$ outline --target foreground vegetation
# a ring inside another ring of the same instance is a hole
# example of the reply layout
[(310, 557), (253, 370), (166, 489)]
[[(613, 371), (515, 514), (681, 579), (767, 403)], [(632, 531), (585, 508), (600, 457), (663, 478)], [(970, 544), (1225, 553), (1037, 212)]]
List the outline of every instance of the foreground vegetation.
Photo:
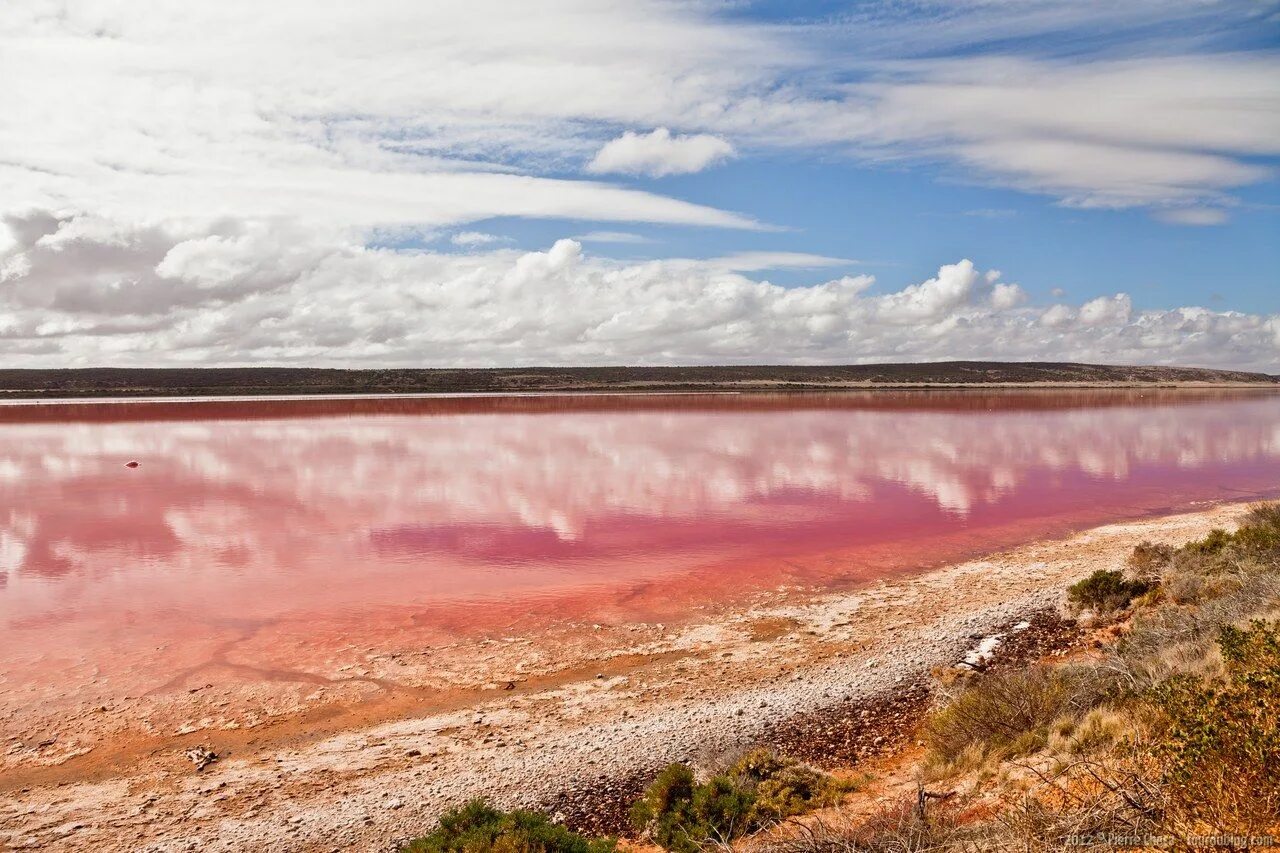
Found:
[(491, 807), (479, 799), (442, 816), (436, 829), (428, 835), (410, 842), (401, 853), (480, 853), (487, 850), (496, 853), (614, 853), (617, 844), (609, 839), (588, 839), (552, 822), (547, 816), (537, 812), (524, 810), (504, 812)]
[(1034, 666), (981, 676), (954, 685), (922, 727), (929, 752), (921, 776), (927, 787), (956, 794), (935, 806), (925, 799), (891, 808), (855, 827), (828, 821), (776, 845), (780, 853), (1001, 850), (1250, 848), (1280, 842), (1280, 505), (1255, 506), (1234, 535), (1221, 530), (1176, 549), (1144, 543), (1134, 550), (1127, 573), (1099, 572), (1070, 588), (1068, 600), (1087, 622), (1103, 627), (1119, 621), (1126, 630), (1099, 655), (1080, 662)]
[(637, 831), (664, 848), (679, 853), (692, 853), (711, 844), (726, 844), (740, 837), (822, 806), (834, 805), (848, 786), (812, 767), (759, 748), (748, 752), (730, 766), (726, 772), (715, 775), (703, 783), (698, 783), (692, 770), (683, 764), (673, 764), (662, 772), (632, 809), (632, 822)]
[[(765, 853), (921, 853), (996, 850), (1252, 848), (1280, 843), (1280, 504), (1254, 507), (1234, 534), (1219, 530), (1177, 549), (1144, 543), (1135, 549), (1126, 572), (1098, 572), (1069, 589), (1067, 600), (1083, 621), (1118, 636), (1099, 653), (1075, 662), (965, 675), (948, 672), (938, 685), (940, 700), (920, 729), (927, 748), (918, 795), (859, 821), (841, 819), (839, 809), (825, 809), (823, 817), (753, 839)], [(736, 840), (837, 802), (850, 789), (823, 772), (764, 750), (752, 750), (702, 782), (684, 765), (671, 765), (657, 777), (631, 811), (640, 837), (676, 853), (728, 846)], [(439, 830), (405, 848), (410, 853), (479, 853), (490, 850), (529, 853), (609, 853), (613, 840), (587, 840), (526, 811), (504, 814), (476, 802), (443, 818)]]

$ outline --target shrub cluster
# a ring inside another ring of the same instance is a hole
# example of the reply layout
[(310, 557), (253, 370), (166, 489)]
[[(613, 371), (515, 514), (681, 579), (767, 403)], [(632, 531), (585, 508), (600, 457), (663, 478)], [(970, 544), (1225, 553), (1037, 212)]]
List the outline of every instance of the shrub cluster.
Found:
[[(1031, 667), (982, 677), (933, 713), (924, 727), (935, 762), (948, 777), (970, 765), (961, 756), (1021, 757), (999, 769), (1022, 779), (1005, 805), (983, 822), (954, 822), (945, 811), (930, 821), (898, 819), (886, 811), (873, 838), (865, 834), (870, 824), (822, 840), (825, 850), (1060, 850), (1065, 836), (1105, 839), (1149, 835), (1181, 840), (1192, 835), (1268, 836), (1280, 832), (1280, 620), (1280, 504), (1255, 506), (1234, 533), (1218, 530), (1176, 549), (1143, 542), (1128, 561), (1132, 579), (1119, 572), (1097, 573), (1071, 590), (1073, 604), (1101, 609), (1120, 607), (1159, 584), (1160, 595), (1145, 598), (1126, 634), (1107, 658), (1092, 666)], [(783, 853), (820, 853), (811, 845), (793, 845)], [(924, 834), (907, 838), (906, 829)]]
[(1109, 675), (1094, 667), (1069, 665), (1057, 666), (1042, 665), (990, 674), (977, 680), (930, 716), (924, 727), (925, 739), (934, 757), (948, 763), (957, 761), (967, 752), (979, 758), (996, 757), (1005, 758), (1036, 751), (1047, 742), (1052, 724), (1063, 717), (1076, 718), (1102, 703), (1116, 691)]
[(616, 842), (611, 839), (589, 839), (553, 822), (543, 813), (524, 810), (504, 812), (487, 805), (483, 800), (475, 800), (462, 807), (443, 814), (435, 831), (404, 846), (400, 853), (616, 853)]
[(693, 853), (710, 844), (723, 844), (775, 822), (835, 802), (843, 788), (833, 777), (807, 765), (778, 756), (767, 749), (754, 749), (743, 756), (727, 771), (699, 784), (690, 768), (681, 764), (670, 765), (659, 775), (632, 809), (631, 818), (636, 829), (664, 848), (681, 853)]
[(1218, 642), (1226, 676), (1216, 682), (1187, 674), (1173, 677), (1155, 689), (1147, 700), (1156, 712), (1153, 748), (1163, 767), (1163, 781), (1176, 808), (1190, 817), (1232, 832), (1251, 834), (1274, 826), (1280, 818), (1280, 622), (1253, 620), (1248, 630), (1223, 625)]
[(1127, 579), (1121, 571), (1097, 570), (1088, 577), (1068, 587), (1068, 600), (1076, 610), (1089, 609), (1099, 613), (1103, 613), (1116, 610), (1126, 606), (1135, 598), (1148, 592), (1152, 587), (1152, 582), (1141, 578)]

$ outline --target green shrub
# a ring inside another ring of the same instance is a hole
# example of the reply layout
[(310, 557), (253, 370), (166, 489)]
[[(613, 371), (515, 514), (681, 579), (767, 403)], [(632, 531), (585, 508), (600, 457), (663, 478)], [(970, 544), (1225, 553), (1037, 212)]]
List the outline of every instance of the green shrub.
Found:
[(1072, 606), (1078, 609), (1091, 609), (1101, 613), (1119, 609), (1129, 604), (1132, 599), (1149, 591), (1151, 587), (1150, 582), (1140, 579), (1128, 580), (1120, 571), (1097, 570), (1090, 576), (1068, 587), (1068, 599)]
[(1233, 536), (1221, 528), (1212, 529), (1204, 539), (1187, 543), (1181, 550), (1186, 553), (1197, 555), (1214, 555), (1219, 553), (1227, 547), (1233, 540)]
[(704, 785), (697, 783), (691, 769), (681, 764), (672, 764), (662, 771), (631, 810), (631, 820), (637, 830), (645, 833), (659, 846), (680, 853), (694, 853), (709, 841), (728, 841), (750, 831), (749, 818), (755, 799), (748, 791), (740, 789), (726, 776), (716, 777)]
[(760, 782), (756, 788), (755, 821), (762, 824), (806, 813), (816, 808), (835, 804), (844, 788), (833, 780), (831, 776), (806, 765), (796, 763), (783, 767), (770, 777)]
[(706, 828), (704, 838), (712, 841), (725, 842), (741, 836), (757, 828), (754, 818), (755, 794), (727, 775), (721, 774), (713, 777), (695, 789), (692, 804), (693, 812), (698, 826)]
[(758, 784), (773, 777), (789, 766), (793, 766), (798, 762), (781, 757), (773, 750), (763, 747), (755, 747), (746, 752), (729, 768), (729, 773), (749, 784)]
[(448, 812), (440, 818), (438, 827), (430, 834), (410, 842), (401, 849), (401, 853), (614, 853), (617, 844), (611, 839), (589, 839), (552, 822), (544, 814), (525, 810), (505, 812), (493, 808), (481, 800), (474, 800), (461, 808)]
[(683, 764), (672, 764), (662, 771), (646, 790), (642, 798), (633, 805), (630, 813), (631, 821), (636, 830), (647, 833), (656, 844), (670, 850), (681, 851), (697, 850), (706, 836), (706, 828), (697, 825), (691, 802), (697, 785), (692, 770)]
[(935, 757), (954, 762), (967, 750), (979, 749), (982, 754), (1008, 757), (1037, 750), (1048, 740), (1050, 724), (1061, 717), (1078, 718), (1107, 699), (1114, 691), (1111, 681), (1102, 670), (1089, 667), (1061, 665), (1057, 666), (1034, 666), (1024, 669), (988, 674), (973, 683), (946, 705), (929, 716), (924, 727), (925, 739)]
[(1192, 676), (1178, 674), (1153, 690), (1148, 699), (1156, 711), (1158, 723), (1154, 752), (1163, 761), (1165, 785), (1176, 805), (1189, 816), (1222, 831), (1256, 833), (1280, 827), (1280, 622), (1253, 621), (1248, 631), (1225, 625), (1220, 631), (1219, 646), (1226, 671), (1225, 679), (1211, 682)]
[(767, 749), (757, 748), (746, 753), (726, 771), (699, 785), (689, 767), (674, 763), (661, 772), (630, 812), (633, 825), (660, 846), (679, 853), (692, 853), (712, 843), (723, 844), (775, 822), (822, 806), (834, 804), (844, 787), (830, 775), (791, 759), (781, 757)]

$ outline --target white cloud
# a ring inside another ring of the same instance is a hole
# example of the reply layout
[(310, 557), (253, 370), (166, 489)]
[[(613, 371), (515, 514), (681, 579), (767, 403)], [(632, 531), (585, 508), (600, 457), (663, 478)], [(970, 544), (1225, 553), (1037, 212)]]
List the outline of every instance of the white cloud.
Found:
[(1053, 195), (1081, 207), (1127, 207), (1220, 198), (1226, 190), (1266, 179), (1272, 171), (1245, 158), (1280, 153), (1280, 63), (1275, 56), (1202, 55), (1077, 63), (1009, 58), (958, 59), (920, 63), (883, 79), (852, 87), (868, 118), (861, 140), (897, 151), (950, 159), (1012, 186)]
[(635, 233), (614, 231), (592, 231), (585, 234), (576, 236), (572, 238), (580, 242), (593, 243), (636, 244), (652, 243), (651, 239)]
[(454, 245), (467, 248), (473, 248), (503, 242), (506, 238), (487, 233), (474, 231), (464, 231), (453, 234), (450, 238), (450, 242)]
[(826, 267), (845, 266), (858, 262), (852, 260), (805, 253), (774, 251), (750, 251), (727, 256), (696, 262), (709, 268), (731, 271), (744, 272), (784, 269), (817, 269)]
[(93, 364), (253, 364), (432, 365), (843, 362), (975, 358), (1193, 364), (1273, 370), (1280, 353), (1280, 318), (1194, 308), (1138, 312), (1123, 293), (1072, 306), (1030, 307), (1019, 290), (965, 260), (945, 266), (928, 280), (879, 294), (870, 275), (845, 276), (789, 288), (747, 277), (741, 270), (846, 263), (837, 259), (763, 255), (705, 261), (671, 260), (624, 262), (591, 257), (575, 241), (561, 240), (546, 251), (406, 252), (364, 247), (355, 234), (239, 225), (204, 234), (166, 228), (118, 229), (98, 219), (61, 221), (36, 215), (9, 223), (18, 242), (0, 261), (9, 272), (0, 291), (0, 341), (10, 366)]
[(1045, 326), (1052, 328), (1065, 326), (1071, 323), (1077, 316), (1077, 312), (1069, 306), (1058, 304), (1050, 307), (1043, 312), (1040, 316), (1040, 323)]
[(1014, 308), (1026, 301), (1027, 295), (1023, 289), (1016, 284), (998, 282), (993, 285), (991, 297), (992, 306), (998, 310), (1006, 310)]
[(898, 292), (881, 297), (878, 303), (878, 317), (886, 322), (898, 324), (928, 323), (942, 319), (967, 302), (981, 278), (971, 261), (964, 260), (958, 263), (942, 267), (936, 277), (919, 284), (911, 285)]
[(1229, 218), (1228, 212), (1220, 208), (1197, 207), (1174, 208), (1158, 209), (1154, 214), (1156, 219), (1170, 224), (1194, 226), (1208, 226), (1225, 224)]
[(1090, 326), (1097, 326), (1113, 324), (1124, 324), (1128, 322), (1132, 313), (1132, 305), (1130, 297), (1126, 294), (1117, 294), (1111, 297), (1099, 297), (1086, 303), (1081, 307), (1078, 315), (1081, 323)]
[(642, 174), (656, 177), (697, 172), (723, 161), (734, 155), (734, 147), (726, 141), (708, 134), (686, 135), (674, 135), (666, 128), (658, 128), (646, 135), (627, 131), (623, 135), (608, 142), (598, 151), (587, 167), (587, 171), (598, 174), (617, 173)]
[[(597, 183), (537, 177), (537, 165), (590, 151), (583, 123), (624, 122), (696, 103), (703, 93), (671, 85), (672, 75), (696, 73), (713, 88), (732, 87), (734, 55), (757, 41), (750, 32), (724, 31), (686, 12), (639, 9), (625, 3), (552, 0), (537, 7), (484, 0), (469, 4), (467, 10), (400, 0), (371, 0), (358, 9), (336, 0), (282, 0), (266, 12), (247, 0), (197, 0), (180, 8), (152, 0), (123, 4), (81, 0), (35, 0), (0, 9), (0, 76), (24, 84), (0, 88), (0, 149), (11, 153), (0, 166), (7, 210), (42, 209), (86, 212), (136, 224), (192, 219), (285, 217), (362, 228), (403, 225), (448, 226), (504, 215), (749, 227), (746, 218), (681, 201)], [(561, 39), (564, 20), (571, 19), (582, 38)]]
[[(477, 0), (463, 11), (447, 3), (371, 0), (356, 7), (334, 0), (277, 0), (267, 12), (248, 0), (113, 3), (105, 0), (33, 0), (0, 6), (0, 77), (24, 83), (0, 88), (0, 176), (8, 212), (33, 209), (88, 213), (139, 226), (187, 220), (291, 218), (359, 229), (410, 226), (445, 228), (500, 215), (743, 227), (753, 223), (732, 213), (603, 184), (538, 176), (590, 158), (597, 169), (662, 175), (702, 168), (732, 153), (730, 139), (756, 148), (831, 149), (866, 158), (929, 158), (949, 163), (970, 177), (1042, 192), (1081, 206), (1203, 205), (1271, 174), (1256, 158), (1280, 154), (1280, 59), (1271, 54), (1150, 56), (1133, 59), (959, 58), (890, 63), (831, 48), (856, 29), (750, 25), (717, 17), (711, 4), (636, 4), (613, 0), (547, 0), (539, 5)], [(923, 36), (966, 29), (986, 34), (1006, 16), (1017, 33), (1098, 17), (1157, 20), (1154, 4), (1124, 14), (1090, 2), (1087, 14), (1038, 1), (997, 15), (989, 3), (963, 4), (912, 24)], [(876, 13), (877, 58), (887, 45), (902, 45), (894, 13)], [(1202, 4), (1178, 3), (1166, 16), (1205, 15)], [(604, 141), (621, 126), (660, 129)], [(568, 20), (576, 38), (562, 38)]]

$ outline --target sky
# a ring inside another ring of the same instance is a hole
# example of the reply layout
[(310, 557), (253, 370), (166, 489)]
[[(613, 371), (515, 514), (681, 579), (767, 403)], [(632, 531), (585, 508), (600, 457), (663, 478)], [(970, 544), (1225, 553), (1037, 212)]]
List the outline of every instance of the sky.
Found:
[(0, 9), (0, 241), (0, 356), (5, 367), (282, 365), (363, 367), (624, 364), (854, 363), (970, 359), (1190, 365), (1280, 371), (1280, 0), (869, 0), (865, 2), (516, 0), (273, 0), (8, 0)]

